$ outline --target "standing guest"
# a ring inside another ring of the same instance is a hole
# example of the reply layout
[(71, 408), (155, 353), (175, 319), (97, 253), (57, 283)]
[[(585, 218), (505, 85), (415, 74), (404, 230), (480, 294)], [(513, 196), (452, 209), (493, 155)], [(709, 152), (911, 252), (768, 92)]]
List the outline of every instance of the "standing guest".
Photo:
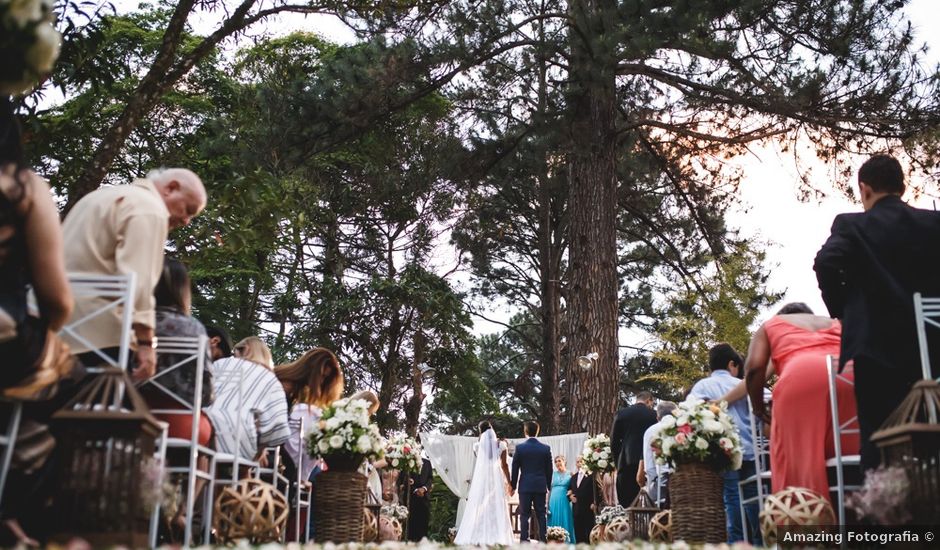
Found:
[(214, 361), (232, 356), (232, 343), (231, 339), (226, 331), (220, 327), (216, 326), (206, 326), (205, 328), (209, 341), (209, 349), (212, 361)]
[[(861, 462), (864, 469), (878, 467), (881, 454), (869, 439), (905, 397), (913, 384), (922, 376), (912, 296), (917, 291), (928, 297), (940, 297), (940, 212), (912, 208), (901, 200), (905, 187), (903, 169), (896, 159), (887, 155), (874, 155), (862, 165), (858, 174), (858, 187), (864, 212), (838, 215), (834, 220), (829, 238), (817, 254), (814, 267), (822, 296), (831, 316), (842, 321), (842, 342), (839, 356), (840, 368), (853, 359), (861, 441)], [(940, 350), (940, 334), (927, 330), (932, 351)], [(940, 372), (934, 367), (933, 377), (937, 377)]]
[[(191, 299), (191, 282), (185, 266), (177, 260), (166, 257), (160, 279), (154, 292), (156, 305), (156, 322), (155, 333), (157, 338), (179, 336), (196, 337), (207, 333), (201, 323), (190, 315)], [(196, 367), (195, 360), (176, 366), (187, 357), (179, 354), (163, 353), (157, 359), (157, 374), (174, 366), (172, 371), (156, 378), (156, 382), (183, 399), (193, 403), (196, 381), (195, 373)], [(157, 414), (157, 418), (168, 423), (168, 435), (175, 438), (190, 439), (192, 419), (191, 415), (173, 414)], [(164, 392), (148, 384), (141, 389), (150, 409), (181, 409), (182, 405)], [(214, 399), (212, 379), (212, 362), (207, 349), (202, 379), (201, 403), (204, 408), (210, 406)], [(201, 415), (199, 426), (199, 444), (205, 446), (209, 444), (213, 428), (205, 415)]]
[(526, 421), (523, 425), (526, 441), (516, 446), (512, 462), (512, 467), (510, 497), (518, 487), (519, 497), (519, 511), (520, 539), (524, 542), (529, 540), (530, 530), (530, 514), (534, 507), (535, 519), (539, 529), (538, 540), (545, 542), (547, 525), (546, 512), (546, 494), (551, 490), (552, 468), (552, 457), (550, 447), (536, 440), (541, 427), (534, 421)]
[[(752, 338), (746, 361), (746, 383), (755, 416), (770, 423), (763, 398), (766, 379), (775, 373), (779, 376), (773, 390), (773, 421), (771, 425), (770, 447), (772, 470), (772, 489), (775, 493), (789, 486), (806, 487), (830, 499), (825, 461), (835, 455), (826, 356), (839, 354), (841, 326), (837, 320), (814, 315), (809, 307), (801, 303), (786, 304), (774, 317), (761, 325)], [(852, 390), (841, 384), (837, 386), (840, 422), (844, 424), (857, 414)], [(844, 434), (842, 440), (843, 454), (858, 454), (859, 434)], [(741, 395), (740, 391), (725, 396), (725, 400), (733, 400)], [(853, 374), (846, 371), (845, 376), (851, 380)]]
[[(318, 347), (310, 350), (293, 362), (277, 366), (274, 370), (275, 375), (282, 385), (288, 404), (291, 420), (304, 420), (304, 443), (323, 413), (322, 409), (341, 397), (344, 386), (344, 377), (337, 358), (329, 349)], [(297, 465), (301, 466), (301, 479), (308, 480), (319, 461), (310, 456), (300, 439), (299, 426), (291, 427), (290, 438), (283, 444), (287, 457), (286, 463), (288, 467), (290, 480), (295, 478)]]
[[(427, 537), (430, 518), (430, 495), (433, 485), (433, 470), (431, 462), (426, 458), (422, 457), (422, 466), (419, 472), (410, 474), (408, 481), (408, 488), (405, 488), (404, 477), (400, 475), (399, 482), (400, 491), (410, 490), (411, 492), (408, 502), (409, 515), (408, 522), (407, 541), (418, 542)], [(400, 498), (404, 500), (404, 495)]]
[(212, 406), (205, 410), (215, 428), (216, 449), (221, 453), (232, 454), (238, 453), (245, 460), (259, 460), (264, 448), (283, 444), (288, 440), (290, 433), (286, 395), (280, 382), (273, 372), (272, 357), (269, 349), (260, 338), (252, 336), (244, 339), (236, 345), (234, 357), (218, 360), (213, 365), (213, 383), (216, 398)]
[[(671, 471), (668, 464), (657, 465), (651, 441), (659, 434), (660, 428), (658, 423), (651, 426), (644, 432), (643, 441), (643, 459), (638, 470), (637, 482), (641, 487), (645, 486), (654, 503), (658, 504), (662, 508), (669, 508), (668, 481)], [(656, 408), (657, 419), (660, 420), (673, 412), (677, 408), (676, 404), (670, 401), (661, 401)]]
[(547, 524), (549, 528), (555, 526), (564, 528), (569, 536), (569, 543), (575, 543), (575, 532), (572, 511), (572, 507), (567, 494), (572, 476), (566, 469), (566, 460), (563, 455), (559, 455), (554, 458), (555, 470), (552, 475)]
[[(724, 503), (729, 544), (744, 540), (744, 529), (740, 512), (739, 483), (740, 479), (752, 476), (755, 472), (754, 451), (750, 428), (751, 420), (746, 401), (740, 400), (729, 405), (728, 411), (733, 420), (741, 442), (743, 463), (740, 469), (726, 472), (724, 476)], [(689, 396), (695, 398), (705, 400), (718, 400), (742, 382), (738, 377), (744, 366), (744, 361), (735, 349), (725, 342), (714, 346), (709, 351), (709, 362), (710, 376), (698, 381), (691, 390)], [(753, 502), (745, 507), (751, 544), (756, 544), (760, 533), (757, 502)], [(745, 491), (744, 497), (756, 496), (756, 487), (750, 483)]]
[[(55, 335), (69, 317), (73, 304), (63, 260), (63, 242), (55, 203), (47, 183), (24, 164), (20, 130), (9, 96), (0, 96), (0, 355), (3, 359), (0, 371), (0, 387), (7, 398), (32, 396), (52, 386), (71, 371), (72, 361), (67, 348)], [(0, 512), (4, 524), (18, 543), (27, 546), (39, 546), (38, 542), (27, 535), (20, 521), (29, 529), (30, 519), (42, 523), (42, 506), (52, 489), (49, 453), (40, 453), (25, 464), (11, 465)], [(22, 434), (31, 431), (27, 426), (34, 425), (51, 442), (45, 419), (36, 423), (27, 408), (20, 429)], [(38, 318), (27, 313), (27, 286), (34, 288), (38, 304)], [(13, 547), (13, 540), (0, 539)]]
[[(364, 461), (359, 471), (368, 478), (368, 491), (366, 499), (367, 503), (370, 502), (369, 493), (374, 497), (376, 501), (381, 502), (382, 496), (382, 483), (379, 469), (385, 467), (386, 463), (384, 459), (376, 461), (369, 460)], [(375, 393), (369, 390), (363, 390), (350, 397), (351, 400), (363, 400), (369, 403), (369, 413), (370, 417), (375, 415), (378, 411), (381, 405), (379, 398)]]
[[(164, 246), (169, 230), (185, 226), (204, 209), (207, 199), (202, 182), (193, 172), (179, 167), (154, 171), (129, 185), (102, 187), (79, 200), (64, 221), (65, 261), (67, 271), (103, 275), (122, 275), (133, 273), (137, 275), (133, 303), (133, 330), (136, 341), (136, 367), (132, 374), (137, 381), (149, 378), (155, 371), (155, 300), (153, 292), (163, 267)], [(117, 307), (108, 312), (98, 315), (81, 324), (76, 332), (95, 348), (114, 359), (118, 357), (121, 338), (121, 316)], [(72, 319), (81, 319), (108, 304), (112, 299), (88, 296), (77, 299)], [(98, 366), (102, 361), (84, 341), (75, 340), (71, 346), (85, 365)]]
[(620, 410), (616, 415), (611, 432), (611, 449), (617, 460), (617, 494), (620, 505), (628, 508), (639, 492), (640, 488), (636, 481), (637, 472), (643, 457), (643, 435), (648, 427), (656, 423), (656, 415), (653, 409), (653, 395), (647, 391), (640, 391), (636, 397), (636, 403)]
[(582, 471), (583, 459), (579, 456), (576, 463), (577, 473), (570, 477), (568, 492), (569, 499), (572, 504), (572, 509), (574, 528), (574, 542), (581, 544), (590, 544), (590, 533), (595, 524), (596, 500), (603, 506), (604, 498), (597, 499), (598, 491), (594, 477), (586, 474)]

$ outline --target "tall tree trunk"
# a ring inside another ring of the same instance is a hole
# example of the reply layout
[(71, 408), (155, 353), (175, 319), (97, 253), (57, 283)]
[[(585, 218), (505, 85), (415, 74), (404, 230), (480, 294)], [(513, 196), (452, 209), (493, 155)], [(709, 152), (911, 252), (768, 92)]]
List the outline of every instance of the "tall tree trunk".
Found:
[[(615, 80), (616, 58), (610, 23), (615, 20), (616, 4), (610, 0), (583, 0), (571, 3), (569, 38), (571, 46), (569, 99), (571, 134), (569, 174), (569, 251), (570, 273), (566, 306), (569, 387), (571, 429), (575, 431), (602, 432), (608, 430), (617, 405), (619, 389), (618, 352), (618, 299), (616, 217), (617, 202), (616, 153), (616, 93)], [(577, 357), (597, 351), (599, 358), (591, 369), (583, 370), (576, 365)]]
[(543, 430), (546, 434), (554, 434), (559, 432), (560, 408), (559, 373), (561, 368), (560, 355), (560, 302), (558, 292), (558, 264), (555, 257), (556, 249), (553, 242), (553, 229), (551, 189), (545, 178), (540, 178), (539, 201), (539, 239), (541, 342), (540, 361), (542, 369), (541, 377), (540, 414)]
[(417, 330), (414, 335), (413, 340), (414, 355), (412, 364), (411, 383), (412, 394), (407, 403), (405, 409), (406, 418), (405, 427), (406, 432), (412, 437), (416, 436), (419, 426), (421, 407), (426, 396), (423, 390), (423, 377), (420, 365), (425, 361), (426, 338), (424, 334), (421, 330)]

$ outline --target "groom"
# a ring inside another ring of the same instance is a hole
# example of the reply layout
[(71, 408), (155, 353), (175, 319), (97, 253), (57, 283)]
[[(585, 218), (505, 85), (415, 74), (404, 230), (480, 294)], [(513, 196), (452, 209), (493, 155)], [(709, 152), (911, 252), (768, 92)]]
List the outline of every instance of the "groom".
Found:
[[(520, 542), (529, 541), (530, 510), (534, 504), (539, 531), (538, 537), (542, 542), (546, 542), (546, 496), (551, 487), (552, 471), (552, 456), (550, 447), (536, 440), (540, 428), (538, 422), (528, 421), (523, 424), (527, 440), (516, 447), (512, 461), (511, 494), (518, 489), (519, 495), (520, 525)], [(522, 474), (520, 479), (520, 469)]]

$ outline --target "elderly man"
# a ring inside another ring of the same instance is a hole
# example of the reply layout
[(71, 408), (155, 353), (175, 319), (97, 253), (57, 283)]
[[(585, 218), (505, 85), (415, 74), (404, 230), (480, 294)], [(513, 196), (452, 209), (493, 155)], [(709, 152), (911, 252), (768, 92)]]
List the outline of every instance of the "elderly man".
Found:
[[(204, 209), (207, 201), (206, 191), (199, 177), (188, 169), (170, 168), (155, 171), (129, 185), (103, 187), (82, 198), (66, 217), (63, 226), (66, 269), (70, 272), (107, 275), (137, 274), (133, 305), (133, 331), (136, 342), (136, 368), (133, 373), (135, 379), (141, 380), (153, 375), (155, 368), (155, 307), (153, 291), (162, 271), (165, 244), (169, 230), (185, 226)], [(81, 362), (87, 366), (101, 365), (102, 360), (92, 349), (97, 349), (109, 357), (117, 359), (121, 335), (121, 319), (119, 311), (112, 310), (83, 322), (76, 331), (83, 340), (69, 342)], [(92, 297), (76, 297), (72, 321), (80, 319), (108, 304), (108, 298)]]

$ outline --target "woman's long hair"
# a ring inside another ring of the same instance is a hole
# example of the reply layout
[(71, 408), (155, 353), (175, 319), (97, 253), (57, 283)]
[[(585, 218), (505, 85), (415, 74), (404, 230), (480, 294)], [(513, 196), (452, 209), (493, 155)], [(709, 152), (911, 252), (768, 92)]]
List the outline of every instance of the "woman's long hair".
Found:
[(185, 315), (189, 316), (191, 311), (191, 280), (185, 265), (178, 260), (171, 258), (165, 258), (162, 273), (154, 291), (155, 300), (157, 306), (172, 308)]
[(0, 192), (0, 226), (16, 221), (16, 207), (25, 197), (27, 188), (22, 178), (25, 169), (20, 127), (19, 123), (14, 112), (13, 103), (9, 97), (0, 96), (0, 169), (12, 164), (15, 169), (13, 176), (15, 186), (11, 189)]
[(310, 350), (293, 362), (277, 366), (274, 371), (279, 380), (292, 383), (296, 389), (294, 395), (288, 397), (294, 403), (303, 403), (314, 406), (325, 407), (341, 397), (344, 389), (344, 377), (337, 358), (329, 349), (318, 347)]

